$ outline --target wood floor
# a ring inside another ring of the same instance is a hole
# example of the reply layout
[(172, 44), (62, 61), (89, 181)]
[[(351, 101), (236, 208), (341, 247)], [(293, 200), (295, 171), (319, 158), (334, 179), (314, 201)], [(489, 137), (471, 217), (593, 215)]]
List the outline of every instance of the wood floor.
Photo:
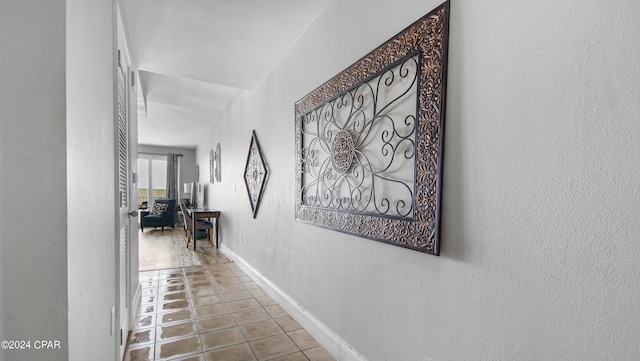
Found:
[(171, 228), (160, 229), (146, 228), (144, 232), (139, 231), (139, 266), (140, 271), (156, 270), (194, 266), (210, 264), (225, 263), (229, 261), (220, 251), (210, 245), (208, 238), (198, 240), (197, 245), (197, 252), (193, 248), (193, 241), (186, 249), (186, 239), (182, 227), (176, 227), (175, 229)]

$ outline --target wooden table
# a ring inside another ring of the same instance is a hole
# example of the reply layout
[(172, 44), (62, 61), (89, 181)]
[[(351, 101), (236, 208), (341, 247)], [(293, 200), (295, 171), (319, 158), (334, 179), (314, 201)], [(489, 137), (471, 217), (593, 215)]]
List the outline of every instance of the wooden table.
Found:
[(194, 208), (196, 209), (188, 209), (192, 219), (192, 225), (194, 246), (194, 250), (196, 250), (197, 230), (196, 223), (198, 219), (211, 218), (215, 218), (215, 228), (216, 244), (216, 248), (219, 248), (219, 219), (221, 214), (220, 210), (210, 209)]

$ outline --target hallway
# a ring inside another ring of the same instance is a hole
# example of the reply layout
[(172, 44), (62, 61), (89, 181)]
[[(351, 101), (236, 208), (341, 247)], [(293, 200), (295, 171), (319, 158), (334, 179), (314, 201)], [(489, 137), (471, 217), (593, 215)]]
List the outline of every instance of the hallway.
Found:
[[(198, 242), (198, 254), (183, 258), (206, 264), (182, 266), (165, 269), (140, 271), (142, 299), (129, 339), (125, 356), (126, 361), (141, 360), (239, 361), (243, 360), (322, 361), (335, 359), (316, 342), (313, 338), (234, 263), (228, 260), (222, 253), (211, 248), (207, 241)], [(182, 230), (147, 231), (140, 239), (141, 258), (153, 263), (152, 259), (142, 253), (150, 244), (164, 238), (165, 246), (172, 244), (181, 248), (180, 252), (185, 253), (184, 243), (180, 241)], [(156, 255), (165, 259), (166, 255)]]

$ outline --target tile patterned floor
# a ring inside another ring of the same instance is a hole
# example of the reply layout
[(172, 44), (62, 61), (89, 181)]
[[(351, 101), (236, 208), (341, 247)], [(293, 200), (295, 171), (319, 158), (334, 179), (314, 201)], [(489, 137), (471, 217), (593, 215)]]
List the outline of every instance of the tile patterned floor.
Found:
[(139, 272), (142, 286), (142, 300), (129, 338), (125, 355), (125, 361), (142, 360), (241, 361), (247, 360), (312, 361), (336, 360), (234, 263), (227, 260), (223, 263), (219, 257), (218, 263), (195, 266)]

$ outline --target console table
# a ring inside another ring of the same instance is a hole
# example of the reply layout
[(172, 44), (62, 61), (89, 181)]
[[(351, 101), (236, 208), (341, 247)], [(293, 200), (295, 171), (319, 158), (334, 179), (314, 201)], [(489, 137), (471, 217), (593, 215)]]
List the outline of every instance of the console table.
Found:
[(194, 251), (196, 248), (196, 240), (197, 242), (196, 229), (197, 231), (196, 223), (198, 219), (206, 219), (215, 218), (215, 228), (216, 248), (219, 248), (219, 219), (221, 214), (220, 210), (210, 209), (194, 208), (196, 209), (188, 209), (189, 214), (190, 212), (192, 223), (192, 230), (194, 230)]

